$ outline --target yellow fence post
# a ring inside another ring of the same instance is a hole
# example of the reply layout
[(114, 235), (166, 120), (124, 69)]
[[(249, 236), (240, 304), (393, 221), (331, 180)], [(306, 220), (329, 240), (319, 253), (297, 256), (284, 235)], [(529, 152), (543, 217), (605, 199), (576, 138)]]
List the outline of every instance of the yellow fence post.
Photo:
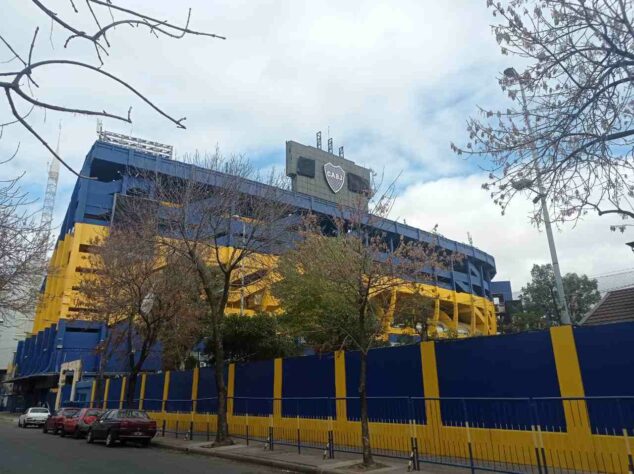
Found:
[(283, 358), (275, 358), (274, 361), (274, 372), (273, 395), (273, 416), (275, 421), (281, 420), (282, 414), (282, 402), (281, 400), (282, 396)]
[(92, 382), (91, 390), (89, 407), (92, 408), (93, 408), (94, 401), (96, 388), (96, 382), (94, 379)]
[(166, 411), (166, 402), (168, 398), (169, 394), (170, 375), (170, 371), (165, 371), (164, 382), (163, 393), (161, 411), (164, 412)]
[(228, 418), (233, 416), (234, 406), (235, 381), (235, 363), (230, 363), (228, 370), (227, 395), (227, 414)]
[(144, 373), (141, 376), (141, 385), (139, 397), (139, 409), (142, 410), (144, 402), (146, 386), (146, 381), (147, 375), (148, 374)]
[(123, 406), (125, 398), (126, 393), (127, 377), (122, 378), (121, 388), (119, 402), (119, 409), (123, 408)]
[(200, 376), (200, 370), (198, 367), (194, 367), (194, 369), (192, 372), (192, 413), (196, 413), (196, 409), (198, 405), (198, 380)]
[(440, 401), (436, 399), (440, 398), (439, 388), (438, 373), (435, 349), (435, 344), (432, 340), (420, 343), (420, 348), (422, 364), (422, 379), (425, 401), (426, 425), (432, 429), (434, 433), (439, 433), (442, 423), (440, 412)]
[(578, 447), (585, 446), (587, 450), (592, 450), (592, 438), (586, 402), (581, 372), (572, 326), (550, 327), (550, 332), (561, 398), (573, 398), (573, 400), (563, 400), (563, 406), (566, 424), (566, 430), (569, 436), (568, 443)]
[(335, 380), (336, 412), (335, 416), (337, 421), (347, 421), (347, 410), (346, 399), (347, 395), (346, 378), (345, 355), (345, 351), (337, 351), (334, 353), (335, 357)]
[(105, 384), (103, 399), (103, 409), (105, 409), (107, 408), (107, 404), (109, 392), (110, 384), (110, 378), (106, 379)]

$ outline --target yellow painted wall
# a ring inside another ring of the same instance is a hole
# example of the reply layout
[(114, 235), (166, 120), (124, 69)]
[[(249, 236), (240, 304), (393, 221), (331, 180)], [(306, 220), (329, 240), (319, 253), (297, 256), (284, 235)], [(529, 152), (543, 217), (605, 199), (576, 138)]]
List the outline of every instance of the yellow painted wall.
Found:
[[(80, 244), (89, 245), (97, 238), (102, 238), (107, 235), (108, 227), (83, 223), (77, 223), (73, 231), (58, 242), (51, 259), (45, 289), (40, 299), (36, 312), (32, 332), (36, 333), (61, 319), (75, 319), (77, 315), (73, 308), (79, 306), (77, 292), (72, 288), (77, 286), (83, 275), (81, 269), (90, 267), (89, 253), (80, 252)], [(492, 302), (485, 298), (463, 293), (457, 293), (434, 285), (420, 284), (420, 293), (437, 300), (436, 310), (433, 324), (441, 328), (459, 329), (461, 336), (495, 334), (497, 330), (495, 308)], [(270, 293), (267, 288), (271, 280), (264, 278), (245, 286), (244, 291), (247, 301), (246, 314), (251, 315), (259, 311), (274, 312), (280, 310), (279, 303)], [(277, 257), (269, 255), (254, 255), (244, 261), (245, 276), (263, 266), (274, 267)], [(231, 293), (228, 303), (227, 312), (231, 314), (238, 314), (240, 310), (240, 290)], [(412, 334), (412, 329), (390, 328), (390, 332), (396, 334)], [(396, 293), (409, 294), (409, 288), (404, 287)], [(439, 337), (447, 336), (445, 332), (438, 332)], [(238, 271), (235, 278), (239, 278)]]

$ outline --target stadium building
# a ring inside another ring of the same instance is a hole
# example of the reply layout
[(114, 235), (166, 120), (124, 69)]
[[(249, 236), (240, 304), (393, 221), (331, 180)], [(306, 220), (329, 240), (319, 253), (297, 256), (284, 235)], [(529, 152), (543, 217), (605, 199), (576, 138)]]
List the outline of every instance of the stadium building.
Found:
[[(85, 274), (95, 274), (90, 267), (90, 253), (95, 252), (94, 239), (107, 235), (109, 226), (116, 220), (117, 203), (144, 193), (153, 185), (142, 177), (160, 175), (170, 180), (204, 179), (219, 186), (229, 181), (226, 175), (174, 160), (172, 147), (157, 143), (102, 131), (83, 162), (81, 174), (94, 179), (77, 179), (52, 257), (35, 316), (31, 336), (18, 343), (13, 363), (9, 368), (8, 378), (13, 382), (14, 407), (25, 401), (48, 401), (70, 389), (64, 380), (78, 380), (77, 372), (85, 381), (95, 376), (99, 366), (99, 356), (95, 349), (105, 338), (106, 332), (117, 328), (106, 328), (100, 323), (79, 320), (77, 285)], [(392, 220), (378, 218), (370, 220), (371, 226), (396, 245), (402, 239), (429, 243), (462, 256), (447, 270), (434, 270), (429, 283), (420, 285), (420, 292), (426, 296), (430, 306), (420, 310), (430, 316), (427, 331), (435, 332), (437, 337), (464, 337), (496, 334), (497, 326), (491, 281), (496, 271), (493, 257), (473, 247)], [(291, 205), (296, 217), (310, 212), (326, 221), (341, 214), (341, 209), (352, 203), (366, 205), (372, 172), (344, 158), (342, 148), (336, 156), (329, 141), (328, 151), (322, 150), (319, 138), (315, 148), (290, 141), (286, 143), (286, 172), (291, 181), (291, 189), (265, 193), (267, 185), (249, 181), (243, 189), (257, 196), (275, 195)], [(273, 312), (281, 309), (254, 267), (237, 276), (227, 311), (249, 315), (262, 311)], [(388, 336), (391, 343), (410, 342), (418, 338), (416, 330), (392, 324)], [(126, 373), (124, 359), (107, 361), (107, 373), (114, 377)], [(154, 348), (155, 353), (144, 366), (143, 371), (161, 370), (160, 349)], [(235, 228), (235, 235), (226, 235), (227, 248), (240, 242), (240, 230)], [(73, 394), (83, 392), (73, 385)], [(399, 300), (398, 289), (392, 296)], [(410, 291), (408, 286), (403, 292), (406, 296)]]
[[(90, 272), (86, 256), (93, 250), (91, 243), (95, 237), (105, 235), (110, 224), (116, 200), (119, 196), (136, 196), (140, 186), (138, 169), (180, 179), (200, 175), (201, 169), (192, 174), (191, 165), (172, 159), (172, 147), (102, 131), (86, 157), (80, 173), (95, 179), (77, 179), (50, 265), (51, 271), (45, 283), (41, 300), (36, 313), (32, 331), (34, 335), (63, 319), (76, 319), (76, 286), (83, 273)], [(491, 280), (496, 271), (493, 257), (473, 247), (392, 220), (376, 219), (372, 224), (395, 242), (402, 238), (435, 243), (444, 249), (467, 256), (452, 268), (434, 272), (433, 283), (421, 286), (421, 290), (435, 301), (432, 324), (440, 336), (454, 330), (460, 336), (496, 334), (496, 316), (491, 294)], [(309, 212), (326, 217), (336, 215), (341, 206), (364, 199), (370, 186), (371, 171), (343, 157), (343, 148), (336, 156), (329, 141), (329, 151), (322, 150), (319, 138), (317, 148), (290, 141), (286, 143), (286, 171), (293, 185), (284, 195), (300, 213)], [(239, 311), (241, 294), (246, 315), (258, 311), (275, 311), (279, 307), (264, 286), (258, 284), (256, 270), (252, 278), (246, 275), (244, 287), (232, 294), (229, 303), (229, 311)], [(395, 336), (404, 332), (403, 328), (393, 327), (389, 332)], [(223, 174), (205, 169), (204, 173), (216, 173), (221, 179)]]

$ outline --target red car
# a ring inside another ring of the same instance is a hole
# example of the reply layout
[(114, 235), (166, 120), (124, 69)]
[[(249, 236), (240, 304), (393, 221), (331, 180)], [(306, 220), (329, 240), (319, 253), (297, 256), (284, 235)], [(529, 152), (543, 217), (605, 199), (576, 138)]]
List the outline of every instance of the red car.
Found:
[(156, 422), (150, 419), (146, 412), (142, 410), (132, 409), (113, 409), (106, 412), (95, 422), (90, 426), (86, 436), (86, 441), (91, 444), (96, 440), (104, 439), (107, 447), (113, 447), (117, 440), (123, 444), (127, 441), (136, 441), (140, 442), (142, 446), (147, 447), (156, 433)]
[(73, 415), (64, 419), (60, 434), (63, 437), (67, 435), (71, 435), (75, 438), (81, 438), (87, 433), (89, 428), (104, 412), (104, 410), (92, 408), (83, 408)]
[(73, 415), (77, 413), (81, 409), (77, 408), (64, 408), (57, 410), (54, 414), (50, 415), (44, 424), (42, 429), (43, 433), (47, 433), (50, 431), (56, 434), (61, 430), (63, 425), (64, 419)]

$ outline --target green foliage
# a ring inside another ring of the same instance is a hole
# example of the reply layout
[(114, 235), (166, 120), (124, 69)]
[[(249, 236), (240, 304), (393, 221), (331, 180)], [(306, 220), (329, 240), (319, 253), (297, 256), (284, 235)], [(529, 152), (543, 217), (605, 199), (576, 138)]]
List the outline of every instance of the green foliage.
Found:
[[(361, 335), (358, 328), (359, 300), (355, 278), (359, 278), (359, 267), (363, 265), (358, 256), (350, 248), (350, 242), (345, 242), (346, 237), (334, 237), (324, 238), (308, 236), (306, 240), (295, 249), (283, 255), (279, 262), (278, 271), (282, 278), (274, 284), (272, 289), (275, 296), (281, 300), (285, 312), (283, 323), (292, 333), (303, 338), (307, 344), (320, 350), (335, 350), (350, 347), (357, 348), (353, 340), (367, 339), (377, 328), (378, 322), (372, 309), (366, 311), (365, 329)], [(341, 266), (341, 262), (345, 262), (348, 269), (346, 283), (340, 278), (344, 272), (336, 272), (338, 277), (333, 276), (334, 266)]]
[(529, 312), (521, 312), (513, 314), (511, 324), (508, 332), (520, 332), (534, 330), (546, 329), (549, 325), (549, 323), (544, 316), (537, 313)]
[[(542, 316), (549, 325), (558, 324), (560, 317), (558, 308), (554, 274), (551, 264), (545, 265), (534, 265), (531, 271), (532, 280), (522, 290), (522, 300), (524, 311)], [(572, 322), (577, 324), (581, 319), (600, 299), (600, 294), (597, 288), (597, 280), (589, 278), (585, 275), (579, 275), (575, 273), (567, 273), (563, 278), (563, 283)]]
[[(227, 315), (223, 321), (223, 345), (225, 353), (225, 357), (228, 362), (240, 362), (298, 355), (299, 349), (293, 338), (281, 332), (281, 327), (276, 316), (266, 313), (260, 313), (253, 316)], [(207, 344), (206, 353), (212, 354), (211, 346)]]

